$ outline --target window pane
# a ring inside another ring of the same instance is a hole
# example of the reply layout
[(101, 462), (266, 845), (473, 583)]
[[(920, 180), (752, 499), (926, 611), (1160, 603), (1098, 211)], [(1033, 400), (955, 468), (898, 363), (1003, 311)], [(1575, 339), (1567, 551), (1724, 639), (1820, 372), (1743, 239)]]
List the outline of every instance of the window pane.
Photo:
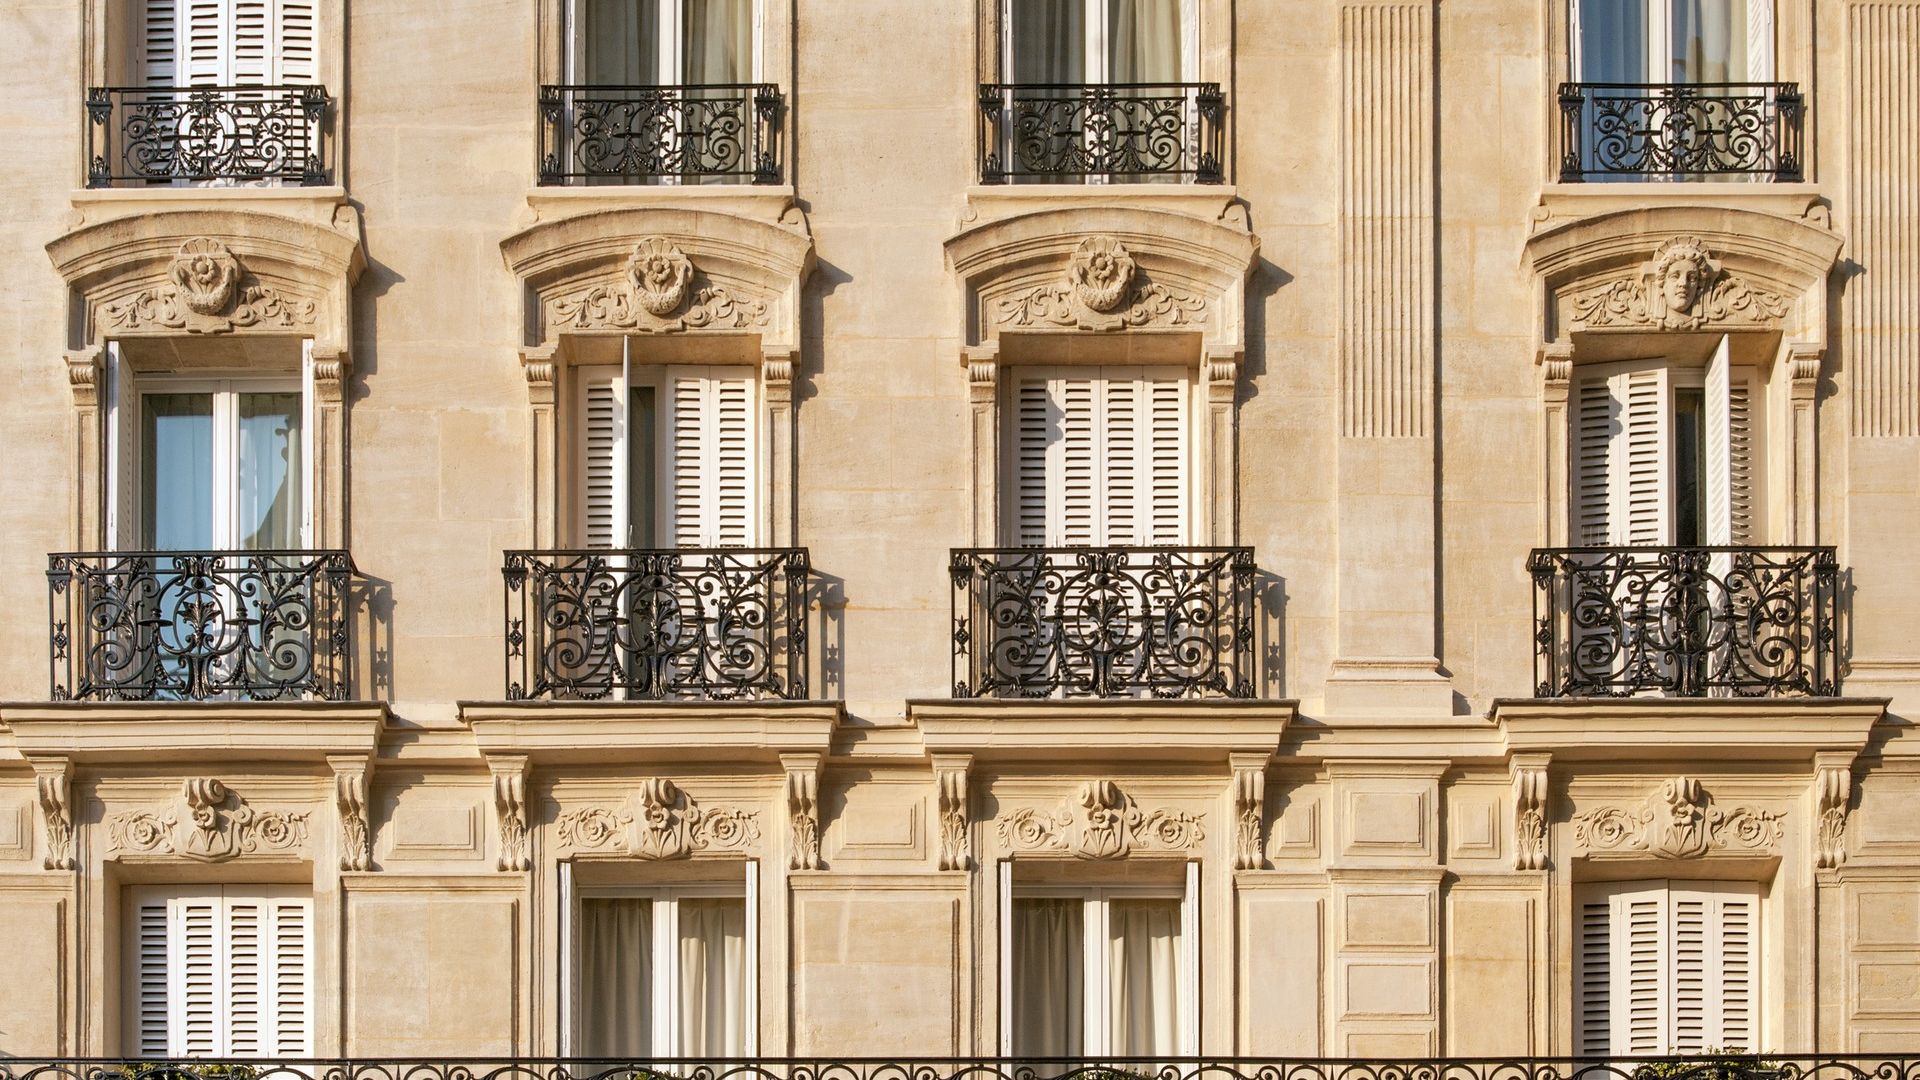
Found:
[(142, 398), (142, 477), (141, 496), (144, 544), (157, 549), (204, 549), (213, 547), (213, 450), (212, 396), (208, 394), (147, 394)]
[(1012, 65), (1010, 81), (1028, 83), (1080, 83), (1085, 81), (1086, 34), (1084, 0), (1011, 0), (1011, 25)]
[(294, 548), (301, 546), (303, 517), (302, 406), (300, 393), (245, 393), (238, 395), (238, 455), (235, 511), (241, 548), (251, 550)]
[(575, 1001), (581, 1056), (639, 1058), (649, 1056), (651, 1039), (650, 995), (652, 975), (652, 902), (631, 898), (586, 899), (580, 903), (577, 951), (578, 986)]
[(1184, 41), (1183, 36), (1183, 0), (1109, 0), (1109, 45), (1110, 81), (1117, 83), (1183, 82)]
[(747, 1051), (746, 1032), (749, 1021), (746, 994), (745, 907), (740, 899), (681, 900), (679, 907), (681, 1006), (679, 1029), (681, 1055), (695, 1057), (743, 1057)]
[(1151, 1056), (1178, 1053), (1180, 1037), (1180, 950), (1181, 904), (1175, 900), (1115, 900), (1108, 905), (1110, 1052), (1122, 1056)]
[(1749, 38), (1747, 0), (1672, 0), (1671, 51), (1671, 80), (1677, 82), (1708, 83), (1743, 81), (1752, 77), (1748, 45)]
[(583, 69), (574, 76), (579, 82), (589, 85), (650, 85), (660, 82), (658, 70), (658, 8), (662, 0), (575, 0), (579, 40), (577, 45)]
[(689, 85), (744, 83), (752, 80), (753, 40), (753, 0), (685, 0), (683, 32), (685, 72), (684, 81)]
[(1013, 1053), (1028, 1057), (1072, 1057), (1083, 1053), (1083, 901), (1076, 899), (1026, 899), (1013, 902), (1012, 952), (1013, 1012)]
[(659, 451), (657, 444), (657, 388), (650, 386), (634, 386), (629, 389), (629, 431), (628, 505), (630, 545), (641, 549), (658, 545), (656, 490), (658, 481)]
[(1704, 393), (1698, 389), (1677, 389), (1673, 392), (1674, 423), (1673, 427), (1674, 543), (1681, 545), (1704, 544), (1705, 498), (1704, 466), (1705, 457)]
[(1575, 0), (1579, 19), (1580, 81), (1642, 83), (1649, 80), (1649, 0)]

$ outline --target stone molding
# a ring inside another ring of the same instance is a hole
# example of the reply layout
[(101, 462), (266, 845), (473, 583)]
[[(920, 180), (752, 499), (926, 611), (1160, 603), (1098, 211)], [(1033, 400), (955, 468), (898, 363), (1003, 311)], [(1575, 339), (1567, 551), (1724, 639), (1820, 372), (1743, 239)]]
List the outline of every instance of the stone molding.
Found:
[(655, 765), (660, 762), (747, 764), (780, 767), (784, 755), (795, 753), (827, 754), (842, 705), (836, 702), (662, 702), (628, 701), (582, 702), (517, 701), (459, 703), (460, 718), (472, 732), (473, 743), (482, 755), (520, 754), (535, 764)]
[(1812, 790), (1817, 814), (1816, 865), (1819, 870), (1839, 869), (1847, 860), (1847, 833), (1853, 789), (1852, 766), (1855, 755), (1851, 751), (1817, 755)]
[(178, 799), (171, 805), (110, 815), (106, 820), (107, 856), (125, 858), (129, 856), (175, 857), (205, 863), (225, 862), (247, 855), (295, 855), (306, 846), (309, 812), (256, 809), (222, 782), (209, 776), (184, 779)]
[(37, 798), (42, 811), (45, 852), (42, 865), (45, 870), (70, 871), (75, 868), (74, 846), (75, 830), (71, 801), (72, 765), (66, 757), (36, 757), (28, 759), (35, 773)]
[(1093, 701), (1049, 700), (946, 699), (908, 702), (908, 713), (928, 753), (966, 753), (978, 762), (1099, 759), (1156, 763), (1183, 761), (1228, 765), (1234, 752), (1265, 755), (1276, 752), (1289, 722), (1297, 715), (1297, 703), (1289, 700)]
[(168, 702), (164, 709), (140, 702), (0, 703), (0, 719), (13, 749), (25, 756), (58, 756), (83, 765), (278, 761), (325, 765), (330, 755), (375, 756), (389, 709), (381, 702), (280, 702)]
[(789, 821), (790, 841), (789, 869), (794, 870), (821, 870), (820, 817), (818, 791), (822, 757), (817, 754), (781, 754), (781, 760), (786, 773), (784, 789)]
[(623, 806), (585, 806), (563, 811), (557, 818), (556, 831), (560, 853), (601, 855), (649, 860), (685, 859), (702, 852), (740, 852), (757, 850), (761, 836), (758, 811), (728, 806), (703, 807), (671, 780), (656, 777), (643, 779)]
[(1012, 853), (1064, 854), (1087, 860), (1122, 859), (1136, 853), (1196, 852), (1206, 837), (1200, 816), (1163, 807), (1144, 810), (1112, 780), (1103, 779), (1083, 782), (1071, 798), (1063, 798), (1055, 809), (1027, 807), (1007, 811), (994, 820), (1000, 847)]
[(1698, 779), (1678, 775), (1666, 780), (1637, 806), (1605, 806), (1577, 813), (1572, 817), (1574, 854), (1594, 858), (1651, 856), (1663, 860), (1695, 859), (1715, 855), (1777, 854), (1783, 833), (1783, 813), (1744, 805), (1719, 809)]
[(1795, 762), (1811, 767), (1819, 751), (1862, 751), (1875, 724), (1885, 715), (1888, 699), (1843, 698), (1839, 699), (1686, 699), (1642, 698), (1634, 699), (1497, 699), (1489, 714), (1507, 754), (1549, 753), (1556, 764), (1631, 759), (1682, 768), (1695, 766), (1700, 760)]

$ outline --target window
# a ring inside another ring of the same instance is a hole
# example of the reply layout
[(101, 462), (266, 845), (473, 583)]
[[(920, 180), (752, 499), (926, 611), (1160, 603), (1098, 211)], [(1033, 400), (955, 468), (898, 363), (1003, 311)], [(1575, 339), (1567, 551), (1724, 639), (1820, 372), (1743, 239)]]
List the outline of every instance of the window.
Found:
[[(570, 922), (570, 970), (562, 972), (569, 994), (563, 1013), (569, 1055), (622, 1058), (745, 1057), (758, 1051), (755, 1030), (757, 943), (753, 916), (756, 895), (754, 865), (748, 862), (746, 888), (684, 886), (672, 889), (594, 888), (562, 901)], [(573, 865), (562, 864), (562, 892), (573, 893)]]
[(1658, 1055), (1761, 1050), (1761, 915), (1759, 891), (1753, 884), (1654, 880), (1584, 886), (1578, 895), (1575, 968), (1576, 1042), (1581, 1055)]
[(1192, 80), (1197, 66), (1194, 0), (1004, 0), (1003, 21), (1006, 45), (1005, 68), (1010, 82), (1047, 84), (1176, 83)]
[(1773, 0), (1572, 0), (1571, 12), (1575, 81), (1634, 84), (1764, 82), (1773, 79)]
[(1132, 545), (1179, 544), (1187, 541), (1189, 373), (1177, 368), (1111, 367), (1024, 368), (1010, 383), (1011, 417), (1003, 460), (1008, 463), (1006, 522), (1009, 542), (1021, 545)]
[(759, 10), (755, 0), (574, 0), (570, 7), (569, 83), (597, 86), (689, 86), (739, 84), (755, 81), (759, 67), (757, 51)]
[(1577, 377), (1571, 411), (1572, 535), (1582, 546), (1749, 545), (1760, 540), (1762, 487), (1756, 476), (1761, 461), (1763, 385), (1753, 369), (1730, 363), (1728, 341), (1724, 338), (1704, 368), (1654, 360), (1598, 365)]
[(313, 1052), (312, 963), (312, 903), (309, 896), (285, 886), (214, 886), (193, 888), (141, 887), (129, 890), (126, 952), (123, 964), (125, 1051), (142, 1058), (195, 1057), (311, 1056)]
[(757, 486), (756, 381), (750, 367), (692, 366), (640, 367), (629, 364), (578, 368), (578, 532), (587, 546), (625, 548), (751, 546), (758, 542), (759, 496)]
[(151, 88), (177, 87), (258, 86), (316, 82), (316, 0), (143, 0), (139, 38), (139, 84)]
[(1012, 862), (1001, 862), (1002, 966), (1002, 1053), (1022, 1057), (1143, 1057), (1194, 1054), (1197, 1028), (1197, 863), (1188, 863), (1185, 889), (1120, 886), (1075, 889), (1018, 887), (1012, 883)]

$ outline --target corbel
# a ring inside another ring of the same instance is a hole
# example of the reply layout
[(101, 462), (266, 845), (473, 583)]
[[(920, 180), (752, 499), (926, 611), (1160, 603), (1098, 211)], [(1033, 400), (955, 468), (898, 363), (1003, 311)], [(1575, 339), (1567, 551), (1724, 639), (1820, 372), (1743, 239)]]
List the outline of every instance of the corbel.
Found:
[(71, 807), (72, 768), (70, 759), (62, 756), (46, 757), (36, 756), (28, 759), (35, 773), (37, 793), (44, 820), (45, 852), (43, 867), (48, 870), (70, 871), (75, 868), (74, 845), (74, 825)]
[(1262, 865), (1264, 848), (1263, 834), (1265, 817), (1266, 770), (1272, 756), (1270, 752), (1234, 752), (1229, 755), (1232, 778), (1235, 829), (1233, 866), (1237, 870), (1259, 869)]
[(352, 371), (350, 351), (343, 345), (316, 342), (311, 349), (313, 383), (316, 401), (323, 405), (340, 405), (345, 399), (345, 388)]
[(100, 373), (103, 366), (104, 346), (94, 345), (84, 349), (65, 352), (63, 356), (75, 408), (83, 410), (97, 408), (99, 404)]
[(522, 754), (488, 756), (487, 765), (492, 775), (494, 800), (499, 824), (500, 844), (497, 865), (500, 871), (525, 871), (530, 869), (529, 832), (526, 805), (527, 756)]
[(1845, 838), (1852, 792), (1852, 767), (1855, 755), (1849, 751), (1837, 752), (1823, 752), (1815, 754), (1815, 776), (1813, 788), (1818, 811), (1816, 867), (1820, 869), (1837, 869), (1844, 863), (1847, 855)]
[(969, 776), (973, 758), (971, 754), (934, 754), (933, 766), (936, 783), (940, 840), (939, 870), (968, 870), (972, 864), (970, 837), (969, 794)]
[(368, 800), (369, 758), (361, 755), (328, 755), (326, 760), (334, 775), (338, 830), (339, 867), (343, 871), (365, 871), (371, 868), (371, 832), (367, 806)]
[(816, 753), (782, 753), (780, 759), (786, 774), (785, 789), (790, 827), (790, 868), (794, 870), (816, 870), (820, 868), (820, 827), (818, 801), (818, 784), (822, 757)]
[(1548, 804), (1548, 770), (1550, 755), (1543, 753), (1514, 754), (1510, 764), (1514, 801), (1515, 868), (1522, 871), (1543, 870), (1547, 867), (1548, 846), (1546, 823)]

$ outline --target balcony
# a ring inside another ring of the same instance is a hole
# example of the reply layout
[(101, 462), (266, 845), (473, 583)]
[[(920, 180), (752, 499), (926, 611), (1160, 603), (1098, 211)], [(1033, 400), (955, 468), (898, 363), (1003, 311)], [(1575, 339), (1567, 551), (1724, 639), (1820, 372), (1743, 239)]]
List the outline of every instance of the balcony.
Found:
[(1253, 698), (1254, 566), (1252, 548), (1080, 547), (1062, 548), (956, 549), (951, 557), (952, 599), (953, 693), (955, 698)]
[(331, 102), (324, 88), (316, 85), (281, 86), (90, 88), (87, 100), (87, 187), (98, 188), (163, 184), (244, 184), (318, 186), (332, 182), (324, 140)]
[(805, 549), (686, 549), (654, 550), (507, 551), (505, 558), (507, 699), (574, 700), (795, 700), (807, 698), (809, 557)]
[(55, 554), (49, 557), (51, 699), (58, 701), (225, 701), (350, 700), (350, 586), (357, 572), (347, 551), (188, 551)]
[(1804, 102), (1797, 83), (1655, 84), (1603, 83), (1562, 83), (1558, 97), (1562, 118), (1560, 181), (1622, 179), (1704, 180), (1751, 178), (1793, 183), (1803, 178), (1802, 127)]
[(1833, 547), (1591, 547), (1534, 550), (1527, 565), (1535, 587), (1536, 696), (1542, 698), (1638, 696), (1701, 697), (1838, 696), (1840, 684), (1837, 665), (1838, 564)]
[(1223, 183), (1225, 98), (1218, 83), (1170, 84), (984, 84), (979, 88), (981, 183), (1186, 181), (1204, 184)]
[(784, 99), (778, 87), (768, 84), (600, 86), (544, 85), (539, 90), (539, 182), (542, 186), (719, 182), (778, 184), (783, 176), (780, 145)]

